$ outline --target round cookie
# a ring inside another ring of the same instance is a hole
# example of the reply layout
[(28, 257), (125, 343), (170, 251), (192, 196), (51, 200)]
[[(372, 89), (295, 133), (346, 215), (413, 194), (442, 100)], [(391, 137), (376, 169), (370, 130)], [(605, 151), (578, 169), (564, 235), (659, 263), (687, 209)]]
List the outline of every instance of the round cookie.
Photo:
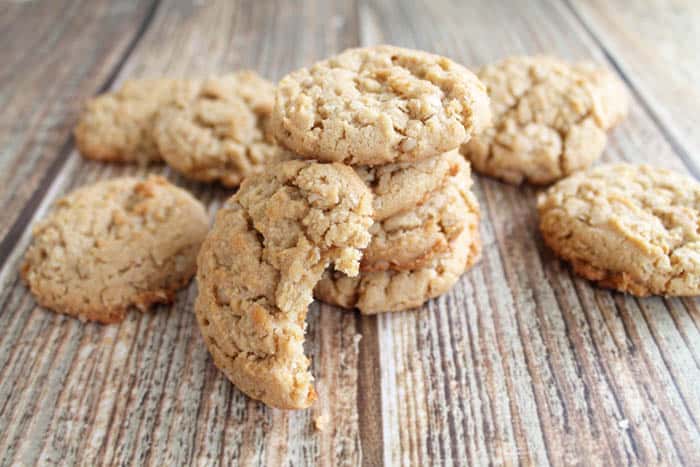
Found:
[(88, 101), (80, 117), (74, 132), (77, 147), (84, 157), (102, 161), (147, 163), (162, 160), (153, 135), (153, 126), (159, 108), (177, 100), (190, 100), (196, 93), (199, 85), (196, 81), (179, 79), (142, 79), (126, 81), (121, 89), (114, 92), (103, 94)]
[(426, 201), (431, 194), (445, 185), (450, 178), (457, 172), (460, 163), (463, 159), (456, 149), (444, 154), (413, 163), (398, 163), (375, 166), (354, 166), (355, 171), (372, 190), (374, 197), (374, 218), (377, 222), (405, 211), (410, 210)]
[(314, 287), (329, 264), (351, 275), (357, 274), (362, 250), (370, 241), (368, 229), (372, 222), (372, 194), (350, 167), (339, 164), (323, 164), (305, 161), (288, 161), (269, 166), (265, 172), (247, 177), (237, 192), (220, 210), (199, 254), (197, 276), (199, 293), (195, 308), (198, 324), (214, 362), (237, 387), (251, 397), (278, 408), (295, 409), (308, 407), (316, 397), (303, 345), (306, 313)]
[(21, 273), (40, 305), (81, 319), (110, 323), (121, 321), (131, 305), (145, 311), (151, 304), (172, 302), (176, 291), (188, 283), (196, 268), (196, 255), (208, 229), (208, 216), (203, 206), (188, 193), (172, 185), (161, 177), (153, 176), (147, 179), (123, 178), (100, 182), (77, 190), (58, 201), (53, 211), (33, 229), (34, 239), (26, 254)]
[(436, 255), (448, 250), (451, 242), (466, 228), (470, 229), (479, 222), (479, 208), (477, 200), (470, 190), (472, 185), (469, 164), (463, 159), (456, 164), (457, 172), (451, 176), (443, 187), (431, 194), (427, 201), (411, 210), (400, 213), (373, 224), (370, 230), (372, 241), (365, 251), (361, 263), (361, 271), (406, 270), (421, 268)]
[(229, 187), (238, 186), (244, 177), (259, 171), (275, 157), (276, 149), (269, 125), (269, 119), (274, 100), (274, 85), (251, 71), (241, 71), (228, 75), (205, 80), (197, 96), (191, 100), (174, 102), (160, 110), (155, 126), (154, 136), (163, 159), (173, 168), (187, 177), (201, 181), (218, 181)]
[(489, 102), (484, 85), (467, 69), (444, 57), (424, 52), (390, 46), (376, 46), (347, 50), (338, 55), (287, 75), (278, 84), (272, 119), (272, 124), (277, 142), (305, 157), (322, 160), (343, 162), (353, 165), (376, 165), (400, 162), (413, 162), (437, 155), (456, 148), (473, 134), (481, 132), (490, 122)]
[(349, 309), (358, 308), (362, 314), (373, 314), (392, 311), (399, 311), (418, 307), (427, 301), (448, 291), (458, 280), (462, 274), (474, 264), (480, 255), (481, 247), (477, 224), (463, 230), (451, 244), (449, 250), (435, 257), (426, 265), (416, 270), (400, 271), (361, 272), (359, 276), (352, 278), (338, 271), (326, 271), (314, 291), (315, 297), (323, 302)]
[(683, 296), (700, 294), (700, 183), (685, 176), (666, 170), (645, 165), (620, 163), (599, 166), (577, 174), (559, 182), (538, 198), (540, 226), (546, 244), (561, 258), (571, 263), (576, 273), (603, 286), (641, 296), (653, 294)]
[(477, 74), (489, 90), (494, 125), (461, 146), (460, 151), (472, 164), (475, 171), (515, 184), (526, 182), (540, 185), (551, 183), (576, 171), (585, 169), (601, 156), (607, 140), (606, 132), (624, 118), (628, 110), (628, 98), (623, 84), (609, 71), (588, 63), (570, 63), (548, 56), (522, 56), (509, 58), (484, 67)]

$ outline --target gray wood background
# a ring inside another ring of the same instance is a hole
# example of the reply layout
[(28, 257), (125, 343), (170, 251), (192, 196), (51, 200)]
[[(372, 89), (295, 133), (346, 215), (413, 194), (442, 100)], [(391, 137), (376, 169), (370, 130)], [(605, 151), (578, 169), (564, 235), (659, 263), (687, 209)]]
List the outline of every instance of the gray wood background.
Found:
[[(176, 304), (144, 315), (133, 312), (120, 326), (85, 324), (38, 308), (18, 277), (18, 267), (30, 239), (30, 228), (58, 196), (82, 184), (122, 174), (144, 174), (144, 169), (85, 161), (76, 153), (70, 133), (83, 99), (112, 88), (128, 77), (204, 75), (248, 66), (272, 79), (347, 47), (384, 42), (441, 53), (472, 67), (513, 54), (546, 52), (572, 59), (594, 59), (617, 71), (634, 98), (629, 118), (613, 133), (603, 159), (654, 163), (699, 176), (700, 2), (675, 0), (466, 1), (332, 0), (293, 1), (49, 0), (0, 2), (0, 338), (0, 465), (427, 465), (700, 465), (700, 302), (694, 299), (636, 298), (598, 289), (573, 276), (544, 246), (537, 232), (533, 188), (514, 188), (479, 177), (475, 188), (483, 210), (484, 259), (449, 293), (417, 311), (369, 318), (314, 304), (307, 338), (320, 399), (310, 411), (274, 411), (244, 397), (214, 368), (199, 335), (192, 311), (195, 285), (180, 294)], [(164, 167), (151, 168), (192, 191), (214, 211), (231, 192), (186, 181)], [(312, 424), (320, 414), (332, 420), (327, 430), (318, 433)]]

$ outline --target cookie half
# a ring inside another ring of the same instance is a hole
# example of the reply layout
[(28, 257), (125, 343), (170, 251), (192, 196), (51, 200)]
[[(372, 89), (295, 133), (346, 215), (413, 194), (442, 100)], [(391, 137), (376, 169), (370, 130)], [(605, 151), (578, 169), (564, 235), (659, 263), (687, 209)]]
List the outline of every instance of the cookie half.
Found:
[(21, 274), (40, 305), (81, 319), (109, 323), (121, 321), (131, 305), (145, 311), (151, 304), (172, 302), (176, 291), (188, 283), (196, 268), (196, 255), (208, 229), (208, 216), (203, 206), (188, 193), (172, 185), (160, 177), (152, 176), (147, 179), (121, 178), (97, 183), (77, 190), (58, 201), (52, 212), (33, 229), (33, 241), (26, 254)]
[(606, 132), (626, 116), (629, 104), (627, 93), (621, 81), (608, 70), (590, 63), (570, 63), (549, 56), (521, 56), (509, 58), (482, 68), (477, 74), (488, 89), (493, 115), (493, 125), (463, 144), (460, 150), (471, 163), (475, 171), (515, 184), (526, 182), (539, 185), (548, 184), (589, 166), (600, 157), (606, 144)]
[(444, 186), (431, 194), (423, 204), (375, 223), (371, 227), (372, 240), (362, 256), (361, 271), (406, 270), (421, 268), (435, 256), (448, 250), (452, 241), (465, 229), (472, 229), (479, 223), (479, 208), (477, 200), (471, 191), (472, 182), (469, 164), (462, 159), (455, 163), (456, 172), (449, 178)]
[(343, 162), (353, 165), (375, 165), (400, 162), (412, 162), (435, 156), (456, 148), (473, 134), (481, 132), (490, 122), (490, 110), (485, 86), (467, 69), (444, 57), (424, 52), (390, 46), (376, 46), (347, 50), (338, 55), (287, 75), (278, 84), (272, 120), (275, 136), (281, 144), (305, 157), (322, 160)]
[(700, 294), (700, 183), (685, 176), (663, 169), (649, 166), (620, 163), (599, 166), (561, 181), (539, 196), (538, 203), (541, 229), (545, 242), (558, 256), (572, 264), (576, 273), (603, 286), (640, 296), (653, 294), (686, 296)]
[(264, 173), (248, 177), (235, 195), (222, 207), (199, 255), (197, 276), (199, 293), (195, 308), (198, 324), (214, 362), (238, 388), (251, 397), (278, 408), (295, 409), (308, 407), (316, 398), (308, 361), (303, 346), (307, 307), (312, 300), (312, 291), (329, 263), (350, 275), (357, 274), (362, 250), (370, 241), (368, 229), (372, 222), (372, 194), (351, 168), (340, 164), (325, 164), (303, 161), (288, 161), (270, 166)]
[(126, 81), (119, 90), (98, 96), (88, 101), (80, 117), (74, 132), (77, 147), (84, 157), (102, 161), (147, 163), (162, 160), (153, 135), (153, 129), (157, 113), (160, 108), (178, 100), (190, 100), (196, 93), (199, 85), (197, 81), (180, 79), (143, 79)]
[(205, 80), (197, 96), (190, 100), (179, 100), (161, 108), (155, 124), (154, 136), (163, 159), (173, 168), (188, 178), (206, 182), (217, 181), (229, 187), (238, 186), (244, 177), (259, 171), (275, 157), (276, 149), (269, 125), (269, 119), (274, 100), (274, 85), (251, 71), (241, 71), (228, 75)]
[(398, 311), (419, 307), (427, 301), (449, 291), (463, 273), (477, 261), (481, 250), (481, 243), (477, 227), (473, 225), (471, 229), (466, 229), (451, 243), (448, 251), (436, 256), (427, 264), (419, 269), (403, 271), (362, 272), (356, 277), (349, 277), (341, 272), (330, 270), (325, 272), (323, 277), (314, 290), (315, 297), (323, 302), (349, 309), (358, 308), (362, 314), (375, 314), (383, 312)]

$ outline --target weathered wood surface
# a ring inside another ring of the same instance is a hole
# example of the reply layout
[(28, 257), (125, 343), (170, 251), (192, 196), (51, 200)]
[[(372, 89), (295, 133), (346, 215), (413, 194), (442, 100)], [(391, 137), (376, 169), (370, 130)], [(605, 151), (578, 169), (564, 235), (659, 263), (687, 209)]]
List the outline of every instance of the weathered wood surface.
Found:
[(68, 137), (76, 115), (84, 99), (112, 85), (113, 73), (138, 41), (143, 30), (148, 24), (154, 3), (150, 1), (119, 3), (103, 0), (91, 1), (58, 0), (41, 2), (0, 2), (0, 55), (3, 61), (0, 75), (0, 173), (0, 261), (4, 260), (6, 254), (25, 228), (28, 221), (72, 147)]
[[(597, 289), (577, 278), (546, 249), (537, 233), (533, 189), (518, 189), (480, 177), (475, 188), (483, 209), (484, 259), (449, 293), (418, 311), (369, 318), (319, 305), (312, 306), (308, 337), (320, 400), (311, 410), (300, 412), (272, 411), (238, 393), (213, 366), (201, 341), (191, 310), (197, 287), (182, 291), (175, 306), (144, 315), (134, 313), (120, 326), (85, 324), (39, 309), (18, 279), (17, 269), (30, 238), (30, 227), (62, 193), (89, 182), (121, 174), (160, 171), (207, 202), (212, 213), (230, 192), (186, 181), (160, 166), (144, 169), (86, 162), (76, 154), (69, 134), (82, 98), (133, 76), (196, 76), (248, 66), (275, 80), (288, 71), (349, 46), (386, 42), (443, 53), (472, 67), (510, 54), (548, 52), (571, 58), (594, 58), (622, 72), (634, 101), (629, 119), (614, 132), (604, 158), (648, 162), (697, 173), (692, 157), (700, 147), (697, 137), (681, 116), (692, 116), (692, 103), (658, 87), (667, 79), (688, 87), (698, 70), (692, 47), (655, 50), (653, 42), (630, 50), (625, 31), (634, 31), (636, 9), (616, 9), (617, 19), (601, 4), (547, 2), (435, 1), (192, 2), (164, 0), (152, 5), (145, 2), (25, 2), (0, 5), (0, 32), (4, 70), (0, 75), (1, 123), (0, 261), (0, 464), (298, 465), (569, 464), (700, 465), (700, 302), (693, 299), (637, 299)], [(682, 54), (691, 70), (683, 74), (655, 60)], [(659, 22), (668, 45), (683, 33)], [(313, 418), (323, 414), (331, 421), (326, 431), (315, 432)], [(656, 2), (654, 10), (667, 15), (678, 2)]]
[(635, 2), (620, 0), (608, 1), (600, 0), (590, 1), (572, 0), (572, 9), (579, 17), (604, 51), (629, 81), (645, 102), (650, 113), (675, 147), (677, 153), (688, 159), (699, 160), (700, 136), (700, 114), (696, 111), (700, 106), (700, 88), (696, 85), (700, 79), (700, 55), (692, 52), (700, 43), (700, 1), (661, 1)]

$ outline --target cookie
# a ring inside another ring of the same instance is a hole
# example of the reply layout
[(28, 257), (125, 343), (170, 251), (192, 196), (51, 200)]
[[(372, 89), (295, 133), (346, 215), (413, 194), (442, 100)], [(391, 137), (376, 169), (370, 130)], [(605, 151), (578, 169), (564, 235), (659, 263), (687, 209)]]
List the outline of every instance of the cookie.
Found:
[(471, 191), (472, 182), (469, 165), (466, 161), (462, 160), (456, 164), (457, 171), (442, 188), (431, 194), (427, 201), (411, 210), (400, 213), (373, 224), (370, 230), (372, 241), (365, 251), (361, 263), (361, 271), (406, 270), (421, 268), (436, 255), (446, 251), (453, 240), (466, 228), (471, 228), (479, 222), (479, 209), (477, 200)]
[(375, 166), (354, 166), (355, 171), (371, 189), (374, 196), (374, 215), (375, 221), (380, 221), (402, 212), (414, 209), (418, 205), (423, 203), (435, 191), (443, 187), (456, 172), (463, 159), (456, 149), (444, 154), (413, 163), (398, 163)]
[(33, 241), (26, 254), (21, 274), (40, 305), (81, 319), (109, 323), (122, 321), (131, 305), (143, 311), (153, 304), (172, 302), (175, 292), (187, 284), (195, 272), (197, 253), (208, 229), (208, 216), (203, 206), (188, 193), (172, 185), (161, 177), (153, 176), (146, 179), (122, 178), (100, 182), (77, 190), (57, 202), (53, 211), (33, 229)]
[[(460, 166), (464, 164), (464, 159), (456, 149), (443, 154), (413, 163), (395, 163), (376, 166), (362, 165), (352, 167), (358, 175), (372, 191), (373, 197), (374, 218), (377, 222), (402, 212), (411, 210), (426, 201), (433, 192), (445, 186), (448, 180), (456, 174)], [(275, 160), (297, 160), (302, 157), (288, 150), (278, 148), (278, 153), (274, 156)]]
[(368, 229), (372, 222), (372, 199), (370, 191), (349, 167), (339, 164), (323, 164), (305, 161), (289, 161), (269, 166), (265, 172), (247, 177), (237, 192), (217, 214), (216, 221), (199, 254), (197, 276), (199, 293), (195, 308), (198, 324), (214, 362), (237, 387), (251, 397), (278, 408), (295, 409), (308, 407), (316, 397), (309, 368), (310, 361), (304, 354), (303, 345), (307, 307), (312, 300), (312, 290), (329, 263), (350, 275), (358, 274), (361, 251), (370, 241)]
[(576, 273), (602, 286), (641, 296), (653, 294), (685, 296), (700, 294), (700, 183), (685, 176), (666, 170), (645, 165), (620, 163), (599, 166), (577, 174), (559, 182), (538, 198), (540, 226), (545, 242), (558, 256), (572, 264)]
[(329, 270), (325, 272), (323, 277), (314, 290), (315, 297), (323, 302), (349, 309), (358, 308), (362, 314), (375, 314), (383, 312), (398, 311), (419, 307), (427, 301), (449, 291), (467, 269), (471, 268), (480, 255), (481, 245), (477, 224), (464, 229), (450, 245), (449, 250), (435, 257), (427, 264), (419, 269), (404, 271), (361, 272), (357, 277), (349, 277), (341, 272)]
[(205, 80), (197, 96), (189, 101), (177, 101), (165, 106), (159, 111), (155, 126), (154, 136), (163, 159), (173, 168), (185, 176), (196, 180), (208, 182), (217, 181), (226, 186), (235, 187), (248, 175), (261, 171), (265, 164), (273, 160), (276, 149), (268, 123), (274, 100), (274, 85), (251, 71), (242, 71), (228, 75)]
[(523, 56), (509, 58), (482, 68), (477, 74), (488, 88), (494, 125), (461, 146), (460, 151), (472, 164), (475, 171), (515, 184), (526, 182), (541, 185), (548, 184), (589, 166), (600, 157), (606, 144), (606, 132), (624, 118), (628, 111), (628, 98), (623, 84), (611, 72), (590, 63), (570, 63), (548, 56)]
[(147, 163), (162, 160), (152, 133), (158, 108), (180, 99), (189, 100), (196, 94), (198, 86), (197, 81), (174, 79), (142, 79), (126, 81), (120, 90), (104, 94), (88, 101), (80, 117), (74, 132), (77, 147), (84, 157), (102, 161)]
[(275, 135), (279, 143), (305, 157), (322, 160), (343, 162), (353, 165), (376, 165), (400, 162), (414, 162), (455, 149), (473, 134), (482, 131), (490, 121), (490, 110), (485, 87), (470, 71), (447, 58), (424, 52), (389, 46), (348, 49), (338, 55), (287, 75), (278, 84), (272, 122)]

